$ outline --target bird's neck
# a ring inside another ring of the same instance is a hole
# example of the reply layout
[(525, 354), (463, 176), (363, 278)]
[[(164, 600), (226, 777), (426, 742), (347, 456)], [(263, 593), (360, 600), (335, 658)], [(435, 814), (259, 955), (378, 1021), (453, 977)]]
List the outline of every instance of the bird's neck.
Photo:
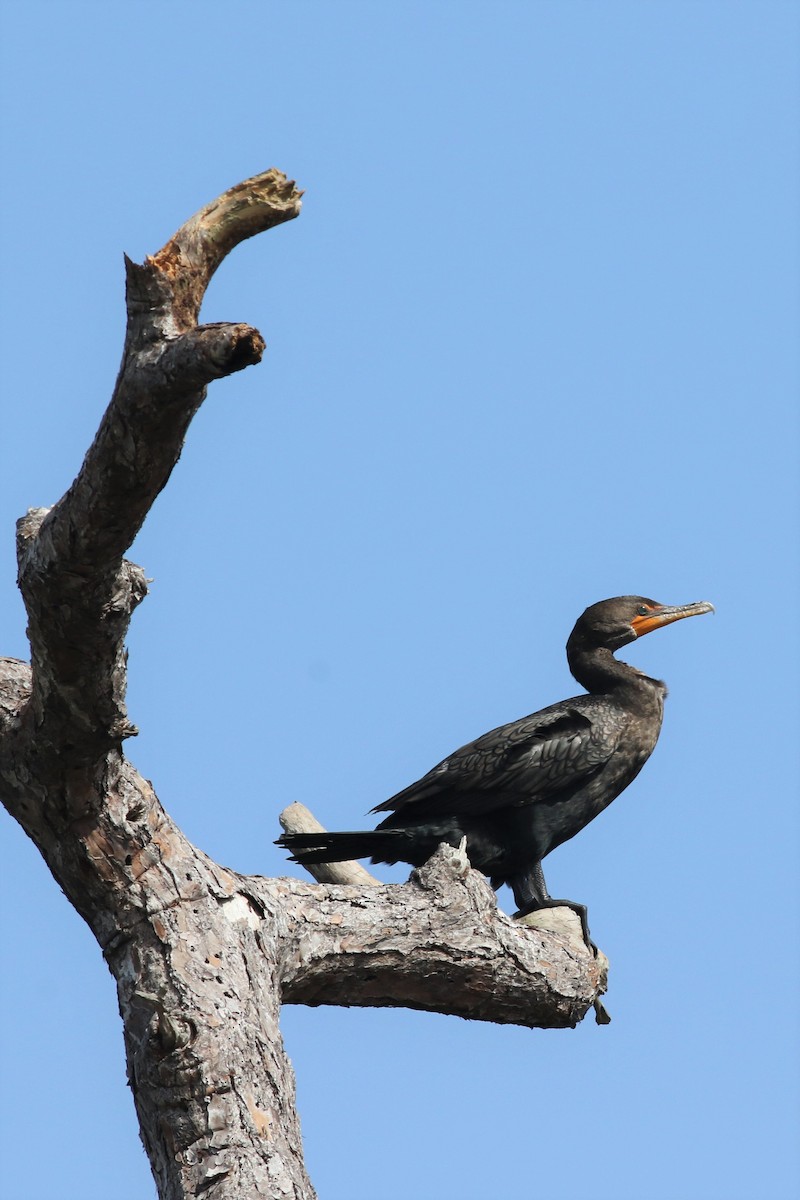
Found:
[(568, 648), (568, 662), (572, 675), (591, 694), (628, 693), (639, 695), (665, 692), (665, 685), (659, 681), (651, 678), (624, 662), (617, 660), (609, 648), (586, 648), (579, 645)]

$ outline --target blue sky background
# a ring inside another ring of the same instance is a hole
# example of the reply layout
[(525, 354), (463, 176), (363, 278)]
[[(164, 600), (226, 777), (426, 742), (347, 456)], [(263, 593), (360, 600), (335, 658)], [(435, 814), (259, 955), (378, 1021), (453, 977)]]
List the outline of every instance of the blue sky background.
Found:
[[(574, 693), (562, 650), (573, 621), (590, 601), (636, 591), (670, 603), (710, 598), (718, 615), (678, 625), (622, 653), (671, 685), (663, 739), (643, 774), (606, 814), (545, 863), (551, 891), (588, 903), (594, 936), (610, 958), (609, 1027), (534, 1033), (403, 1011), (283, 1010), (312, 1178), (324, 1200), (474, 1200), (506, 1194), (554, 1200), (786, 1200), (798, 1192), (797, 598), (798, 200), (798, 5), (774, 2), (302, 3), (7, 3), (2, 8), (3, 169), (1, 653), (27, 657), (23, 608), (14, 588), (13, 522), (28, 506), (54, 503), (73, 479), (111, 393), (124, 331), (122, 251), (139, 260), (228, 185), (275, 164), (308, 189), (301, 219), (238, 248), (214, 280), (202, 317), (254, 323), (269, 342), (264, 364), (215, 385), (190, 432), (181, 462), (130, 554), (155, 581), (130, 630), (130, 714), (142, 733), (127, 751), (190, 838), (212, 856), (243, 873), (291, 872), (273, 843), (280, 808), (299, 799), (330, 827), (358, 827), (367, 811), (476, 734)], [(141, 1200), (155, 1195), (127, 1087), (114, 988), (96, 945), (17, 826), (2, 814), (2, 1194), (16, 1200)]]

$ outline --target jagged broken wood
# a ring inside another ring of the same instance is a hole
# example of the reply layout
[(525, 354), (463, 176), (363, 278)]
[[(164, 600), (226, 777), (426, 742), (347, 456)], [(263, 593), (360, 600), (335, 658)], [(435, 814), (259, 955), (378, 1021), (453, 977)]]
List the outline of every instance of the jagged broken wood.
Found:
[(376, 886), (367, 872), (342, 884), (242, 876), (213, 862), (185, 838), (123, 752), (123, 742), (136, 732), (127, 715), (125, 637), (131, 614), (147, 593), (143, 570), (122, 558), (181, 454), (184, 435), (211, 382), (259, 361), (265, 345), (257, 329), (238, 323), (197, 325), (203, 295), (213, 272), (238, 242), (298, 216), (301, 192), (281, 173), (272, 169), (231, 189), (188, 221), (160, 251), (140, 265), (127, 262), (128, 325), (122, 364), (108, 410), (73, 485), (52, 509), (33, 509), (18, 523), (19, 582), (28, 613), (32, 663), (0, 659), (0, 794), (6, 807), (37, 845), (61, 888), (92, 929), (117, 983), (131, 1088), (161, 1200), (314, 1197), (303, 1159), (291, 1071), (277, 1024), (281, 1003), (400, 1005), (528, 1026), (567, 1027), (580, 1020), (604, 988), (603, 968), (581, 945), (546, 931), (523, 929), (497, 910), (492, 890), (457, 854), (444, 848), (404, 885)]

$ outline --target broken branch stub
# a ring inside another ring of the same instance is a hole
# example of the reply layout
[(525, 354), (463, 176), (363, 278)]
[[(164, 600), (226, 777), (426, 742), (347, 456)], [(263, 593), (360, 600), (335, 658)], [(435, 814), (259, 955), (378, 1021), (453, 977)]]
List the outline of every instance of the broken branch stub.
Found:
[(253, 236), (299, 215), (303, 193), (281, 172), (272, 168), (229, 189), (214, 201), (194, 214), (156, 254), (147, 259), (147, 266), (156, 268), (173, 286), (173, 315), (180, 329), (190, 328), (196, 321), (206, 288), (217, 267), (236, 245)]

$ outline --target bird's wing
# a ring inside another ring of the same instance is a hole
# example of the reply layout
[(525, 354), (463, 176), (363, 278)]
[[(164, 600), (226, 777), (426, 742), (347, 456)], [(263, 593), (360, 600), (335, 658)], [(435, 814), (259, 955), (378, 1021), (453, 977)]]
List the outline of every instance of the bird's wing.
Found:
[(478, 815), (511, 805), (554, 802), (566, 789), (573, 790), (594, 776), (613, 754), (621, 731), (614, 728), (612, 723), (595, 719), (585, 705), (580, 709), (562, 704), (490, 731), (449, 756), (418, 781), (376, 807), (373, 811), (407, 811), (409, 815), (435, 818), (453, 813)]

